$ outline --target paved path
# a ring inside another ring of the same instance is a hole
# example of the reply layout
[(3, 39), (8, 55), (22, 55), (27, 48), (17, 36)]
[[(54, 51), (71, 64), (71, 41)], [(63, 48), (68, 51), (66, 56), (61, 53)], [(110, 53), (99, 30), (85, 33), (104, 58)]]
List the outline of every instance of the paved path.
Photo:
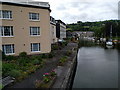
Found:
[(35, 88), (35, 85), (34, 84), (36, 80), (42, 80), (43, 78), (43, 74), (47, 72), (50, 72), (51, 70), (56, 68), (57, 66), (58, 61), (60, 57), (62, 57), (64, 52), (67, 50), (69, 50), (77, 46), (77, 44), (75, 43), (68, 43), (68, 45), (66, 46), (61, 50), (54, 51), (57, 52), (55, 57), (51, 59), (47, 60), (46, 65), (44, 65), (44, 67), (38, 70), (34, 73), (30, 75), (29, 76), (29, 77), (24, 80), (20, 82), (15, 84), (15, 85), (12, 86), (12, 88)]

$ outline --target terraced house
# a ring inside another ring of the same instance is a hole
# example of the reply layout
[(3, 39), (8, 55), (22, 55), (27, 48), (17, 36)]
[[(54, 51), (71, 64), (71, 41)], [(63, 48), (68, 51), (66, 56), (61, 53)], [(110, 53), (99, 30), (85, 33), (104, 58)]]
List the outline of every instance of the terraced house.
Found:
[(51, 36), (51, 42), (52, 44), (57, 42), (58, 40), (58, 38), (56, 36), (56, 23), (55, 19), (51, 16), (50, 17), (50, 24)]
[(0, 37), (2, 40), (2, 42), (0, 42), (1, 48), (2, 51), (7, 55), (19, 55), (20, 52), (27, 52), (27, 54), (34, 54), (45, 53), (49, 53), (51, 50), (50, 27), (50, 14), (51, 10), (50, 9), (50, 5), (46, 2), (24, 2), (20, 3), (10, 2), (0, 2), (1, 7), (0, 14), (0, 22), (2, 22), (0, 26)]
[(59, 20), (56, 20), (56, 37), (62, 40), (66, 38), (66, 25), (63, 21)]

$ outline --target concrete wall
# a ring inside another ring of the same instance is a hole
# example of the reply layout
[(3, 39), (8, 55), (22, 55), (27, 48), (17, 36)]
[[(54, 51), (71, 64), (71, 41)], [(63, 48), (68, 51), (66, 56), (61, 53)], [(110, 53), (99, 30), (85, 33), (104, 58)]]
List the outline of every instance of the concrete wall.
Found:
[[(2, 43), (0, 43), (0, 45), (5, 44), (14, 44), (15, 46), (15, 55), (18, 55), (19, 53), (24, 51), (28, 53), (29, 54), (30, 54), (47, 53), (51, 51), (51, 47), (50, 30), (50, 11), (47, 9), (36, 8), (28, 7), (17, 6), (9, 5), (2, 5), (2, 10), (11, 10), (12, 12), (12, 17), (14, 17), (10, 20), (0, 20), (1, 23), (2, 21), (2, 26), (13, 26), (13, 31), (14, 37), (2, 37)], [(30, 26), (35, 26), (40, 27), (40, 36), (30, 36)], [(30, 43), (40, 43), (41, 45), (41, 52), (37, 52), (35, 53), (31, 52), (31, 48)], [(35, 13), (39, 13), (40, 17), (40, 21), (30, 21), (29, 18), (29, 12)]]

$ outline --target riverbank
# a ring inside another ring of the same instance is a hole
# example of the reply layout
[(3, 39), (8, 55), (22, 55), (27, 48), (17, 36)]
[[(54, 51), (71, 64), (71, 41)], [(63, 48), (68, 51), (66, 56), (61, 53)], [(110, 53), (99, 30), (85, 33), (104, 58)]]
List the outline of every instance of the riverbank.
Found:
[[(45, 65), (41, 68), (39, 69), (34, 73), (30, 75), (25, 79), (20, 82), (18, 82), (11, 86), (5, 88), (35, 88), (35, 81), (37, 80), (41, 80), (39, 81), (43, 80), (43, 74), (46, 73), (47, 73), (54, 69), (56, 71), (57, 75), (56, 81), (54, 83), (52, 87), (53, 88), (65, 88), (67, 86), (69, 79), (69, 77), (71, 74), (72, 69), (75, 61), (74, 58), (76, 57), (78, 44), (76, 43), (71, 42), (66, 45), (68, 46), (66, 46), (60, 50), (54, 50), (55, 56), (52, 58), (48, 59), (45, 61)], [(67, 56), (67, 61), (61, 66), (60, 64), (59, 66), (60, 59), (65, 56), (66, 54)], [(71, 49), (72, 53), (68, 55), (67, 54)], [(61, 83), (59, 83), (60, 81), (58, 80), (61, 80)], [(60, 86), (58, 87), (55, 86)], [(62, 75), (63, 74), (65, 75)]]
[(57, 73), (57, 78), (55, 82), (52, 87), (53, 88), (71, 88), (71, 87), (73, 80), (76, 69), (77, 63), (77, 50), (73, 48), (72, 53), (73, 51), (73, 54), (69, 61), (63, 66), (57, 66), (57, 68), (55, 69)]

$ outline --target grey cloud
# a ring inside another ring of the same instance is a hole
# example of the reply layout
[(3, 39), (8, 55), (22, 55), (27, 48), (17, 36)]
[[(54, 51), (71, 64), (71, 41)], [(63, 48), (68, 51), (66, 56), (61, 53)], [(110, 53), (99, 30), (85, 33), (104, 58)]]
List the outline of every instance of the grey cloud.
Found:
[(66, 10), (67, 9), (65, 5), (63, 4), (61, 4), (57, 7), (55, 8), (58, 10)]
[(69, 13), (65, 13), (62, 18), (66, 18), (64, 19), (66, 23), (67, 22), (69, 21), (70, 22), (74, 21), (75, 22), (80, 20), (84, 21), (88, 19), (86, 18), (89, 18), (89, 15), (87, 13), (83, 13), (74, 15), (72, 15)]
[[(71, 23), (79, 21), (77, 20), (84, 21), (95, 21), (109, 19), (117, 18), (116, 14), (117, 10), (116, 3), (107, 2), (109, 3), (103, 2), (83, 2), (85, 1), (81, 2), (78, 1), (74, 2), (66, 2), (59, 4), (58, 5), (56, 9), (57, 10), (59, 10), (62, 14), (63, 15), (59, 17), (61, 17), (60, 19), (64, 21), (66, 22), (64, 23)], [(74, 12), (69, 12), (69, 10), (71, 11), (72, 8), (74, 11), (75, 8), (75, 11), (79, 11), (79, 12), (75, 14), (75, 12), (73, 11)]]

